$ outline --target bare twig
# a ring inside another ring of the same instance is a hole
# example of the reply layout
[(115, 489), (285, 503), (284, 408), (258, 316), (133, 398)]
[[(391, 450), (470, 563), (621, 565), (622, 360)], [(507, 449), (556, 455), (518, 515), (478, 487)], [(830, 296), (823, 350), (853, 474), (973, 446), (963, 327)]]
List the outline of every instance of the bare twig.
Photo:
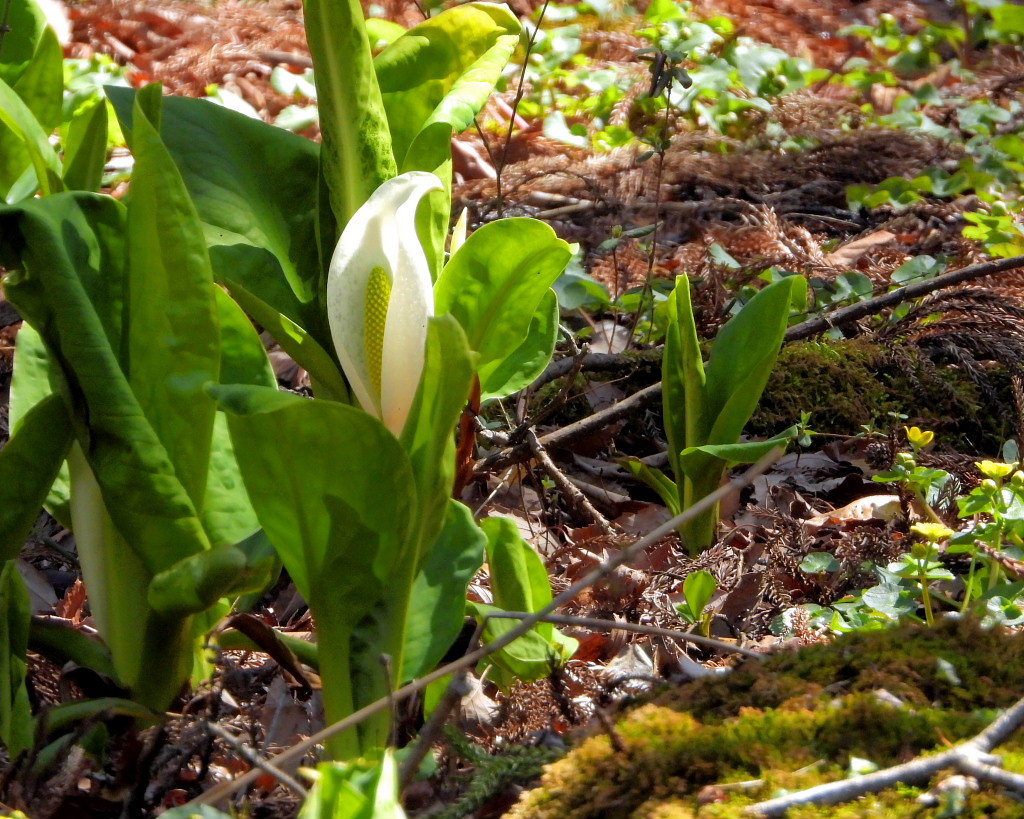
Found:
[[(782, 448), (775, 448), (752, 467), (620, 552), (608, 558), (597, 567), (555, 597), (548, 606), (526, 618), (492, 642), (468, 653), (464, 656), (404, 685), (388, 697), (379, 699), (275, 756), (272, 763), (279, 766), (301, 757), (331, 737), (350, 729), (395, 703), (409, 698), (439, 679), (473, 665), (527, 633), (538, 623), (620, 566), (634, 559), (684, 523), (712, 508), (724, 498), (742, 489), (768, 470), (783, 454)], [(183, 807), (194, 808), (201, 804), (216, 804), (252, 782), (259, 774), (258, 769), (242, 775), (231, 781), (219, 784), (192, 800)]]
[[(653, 636), (665, 637), (695, 644), (756, 659), (764, 659), (762, 654), (716, 639), (677, 630), (627, 622), (611, 621), (597, 618), (549, 614), (543, 617), (544, 622), (560, 625), (577, 626), (603, 631), (628, 631)], [(525, 612), (500, 611), (492, 612), (489, 616), (496, 619), (524, 619), (531, 615)]]
[(529, 429), (526, 434), (528, 444), (536, 460), (549, 476), (566, 499), (578, 514), (587, 518), (606, 535), (612, 535), (616, 532), (602, 514), (597, 510), (580, 489), (576, 487), (554, 462), (539, 441), (533, 429)]
[(496, 167), (496, 195), (498, 214), (502, 216), (504, 205), (502, 182), (502, 174), (506, 165), (514, 131), (518, 108), (525, 94), (525, 78), (531, 53), (548, 8), (549, 0), (544, 0), (539, 13), (536, 25), (531, 32), (526, 47), (522, 67), (520, 71), (517, 91), (511, 109), (507, 134), (503, 145), (499, 163)]
[(403, 792), (412, 782), (418, 771), (420, 765), (443, 728), (451, 712), (456, 706), (469, 692), (467, 681), (468, 672), (464, 668), (456, 673), (421, 730), (415, 744), (402, 761), (399, 776), (399, 792)]
[(244, 758), (258, 771), (262, 771), (272, 776), (279, 782), (301, 797), (305, 798), (308, 790), (292, 776), (261, 756), (256, 750), (215, 722), (205, 721), (205, 726), (208, 731), (223, 741)]
[[(661, 394), (661, 382), (656, 383), (609, 407), (539, 438), (540, 443), (547, 449), (565, 446), (574, 441), (588, 436), (619, 420), (626, 418), (658, 400)], [(483, 474), (521, 462), (530, 456), (529, 445), (521, 444), (497, 452), (478, 462), (474, 469), (475, 474)]]
[[(745, 811), (747, 815), (765, 817), (783, 816), (789, 810), (798, 806), (812, 804), (822, 805), (846, 802), (869, 793), (877, 793), (899, 783), (918, 784), (926, 781), (943, 769), (954, 768), (969, 774), (997, 781), (995, 776), (989, 776), (989, 752), (1007, 740), (1024, 722), (1024, 699), (1023, 697), (975, 737), (944, 752), (935, 755), (919, 757), (906, 763), (861, 776), (821, 785), (749, 806)], [(1014, 776), (1013, 781), (1019, 784), (1024, 781), (1024, 777)], [(1016, 790), (1018, 785), (1009, 785)]]

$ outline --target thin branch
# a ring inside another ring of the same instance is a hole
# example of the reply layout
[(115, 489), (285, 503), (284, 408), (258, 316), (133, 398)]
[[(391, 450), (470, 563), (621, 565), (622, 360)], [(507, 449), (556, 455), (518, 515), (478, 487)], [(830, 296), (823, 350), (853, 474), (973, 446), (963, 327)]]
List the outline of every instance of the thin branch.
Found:
[[(763, 659), (763, 655), (745, 648), (704, 636), (676, 630), (634, 623), (613, 621), (588, 617), (548, 614), (543, 617), (544, 622), (560, 625), (577, 626), (603, 631), (624, 631), (670, 638), (756, 659)], [(524, 619), (531, 615), (525, 612), (500, 611), (491, 613), (489, 617), (497, 619)]]
[(504, 204), (502, 181), (502, 174), (505, 168), (514, 132), (518, 108), (525, 94), (525, 78), (528, 67), (530, 56), (548, 8), (549, 0), (544, 0), (538, 16), (537, 22), (530, 34), (526, 47), (517, 90), (511, 109), (507, 134), (503, 145), (499, 163), (496, 167), (496, 198), (499, 217), (503, 214)]
[(223, 741), (250, 763), (256, 771), (262, 771), (272, 776), (279, 782), (304, 799), (307, 795), (307, 789), (292, 776), (261, 756), (256, 750), (215, 722), (206, 721), (205, 726), (208, 731)]
[(529, 429), (526, 434), (528, 444), (536, 460), (549, 476), (574, 510), (581, 516), (587, 518), (606, 535), (614, 535), (615, 531), (606, 518), (597, 510), (580, 489), (576, 487), (554, 462), (539, 441), (533, 429)]
[(433, 743), (440, 734), (451, 712), (456, 706), (470, 691), (467, 681), (468, 672), (464, 668), (454, 675), (420, 732), (415, 744), (409, 750), (402, 762), (399, 774), (399, 793), (404, 792), (413, 781), (422, 762), (428, 754)]
[(829, 805), (853, 800), (869, 793), (877, 793), (901, 783), (913, 785), (925, 782), (941, 770), (951, 768), (965, 770), (962, 766), (966, 765), (976, 777), (982, 763), (978, 755), (986, 755), (995, 747), (1005, 741), (1024, 724), (1024, 698), (1022, 698), (974, 738), (936, 755), (919, 757), (906, 763), (861, 776), (821, 785), (749, 806), (745, 811), (747, 815), (765, 817), (782, 816), (792, 808), (808, 804)]
[(882, 309), (895, 306), (905, 301), (923, 296), (935, 291), (993, 274), (1024, 267), (1024, 255), (993, 260), (965, 267), (924, 281), (916, 282), (869, 299), (830, 312), (823, 316), (808, 320), (789, 328), (785, 335), (785, 341), (799, 340), (825, 332), (831, 328), (846, 325), (877, 312)]
[[(752, 467), (620, 552), (610, 557), (578, 581), (556, 596), (548, 606), (526, 618), (492, 642), (468, 653), (464, 656), (404, 685), (388, 697), (379, 699), (275, 756), (272, 763), (281, 766), (299, 758), (331, 737), (348, 730), (381, 711), (418, 693), (437, 680), (473, 665), (508, 645), (531, 630), (535, 625), (622, 565), (633, 560), (684, 523), (712, 508), (724, 498), (737, 492), (766, 472), (783, 454), (782, 448), (775, 448)], [(218, 784), (182, 807), (194, 808), (202, 804), (217, 804), (256, 779), (260, 771), (252, 770), (230, 781)]]

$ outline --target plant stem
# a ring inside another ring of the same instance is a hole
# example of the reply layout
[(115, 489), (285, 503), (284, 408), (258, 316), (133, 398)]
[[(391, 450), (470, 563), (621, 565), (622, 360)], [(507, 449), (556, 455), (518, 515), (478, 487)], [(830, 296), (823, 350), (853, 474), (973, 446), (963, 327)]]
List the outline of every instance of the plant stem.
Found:
[(931, 598), (927, 578), (925, 574), (918, 575), (918, 582), (920, 583), (922, 592), (922, 601), (925, 611), (926, 624), (930, 627), (934, 627), (934, 619)]
[[(318, 641), (318, 655), (322, 684), (322, 691), (326, 724), (330, 724), (349, 716), (355, 711), (352, 680), (351, 649), (351, 630), (331, 628), (331, 620), (318, 606), (317, 613)], [(354, 726), (348, 730), (334, 735), (326, 739), (324, 744), (329, 757), (336, 760), (355, 759), (362, 755), (358, 729)]]

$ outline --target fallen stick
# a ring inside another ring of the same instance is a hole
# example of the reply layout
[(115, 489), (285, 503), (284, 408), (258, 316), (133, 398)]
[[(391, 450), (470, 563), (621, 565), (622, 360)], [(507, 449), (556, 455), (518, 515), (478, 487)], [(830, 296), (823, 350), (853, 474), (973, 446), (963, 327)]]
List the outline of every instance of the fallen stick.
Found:
[(989, 775), (988, 768), (992, 769), (990, 751), (1007, 740), (1024, 722), (1024, 697), (973, 738), (946, 751), (932, 756), (919, 757), (906, 763), (861, 776), (817, 786), (749, 806), (744, 811), (747, 815), (759, 817), (780, 817), (793, 808), (807, 804), (828, 805), (849, 801), (870, 793), (877, 793), (900, 783), (912, 785), (921, 784), (943, 769), (952, 768), (980, 778), (988, 778), (1005, 786), (1011, 781), (1019, 785), (1024, 782), (1024, 777), (993, 769), (1006, 776)]

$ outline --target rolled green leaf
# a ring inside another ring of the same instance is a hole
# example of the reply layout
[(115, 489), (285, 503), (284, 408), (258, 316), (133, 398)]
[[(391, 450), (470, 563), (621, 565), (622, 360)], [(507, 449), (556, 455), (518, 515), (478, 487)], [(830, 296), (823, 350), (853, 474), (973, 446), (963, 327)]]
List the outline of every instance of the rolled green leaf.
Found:
[(7, 560), (0, 571), (0, 738), (11, 760), (32, 746), (33, 734), (33, 721), (26, 683), (26, 656), (31, 609), (28, 592), (14, 561)]

